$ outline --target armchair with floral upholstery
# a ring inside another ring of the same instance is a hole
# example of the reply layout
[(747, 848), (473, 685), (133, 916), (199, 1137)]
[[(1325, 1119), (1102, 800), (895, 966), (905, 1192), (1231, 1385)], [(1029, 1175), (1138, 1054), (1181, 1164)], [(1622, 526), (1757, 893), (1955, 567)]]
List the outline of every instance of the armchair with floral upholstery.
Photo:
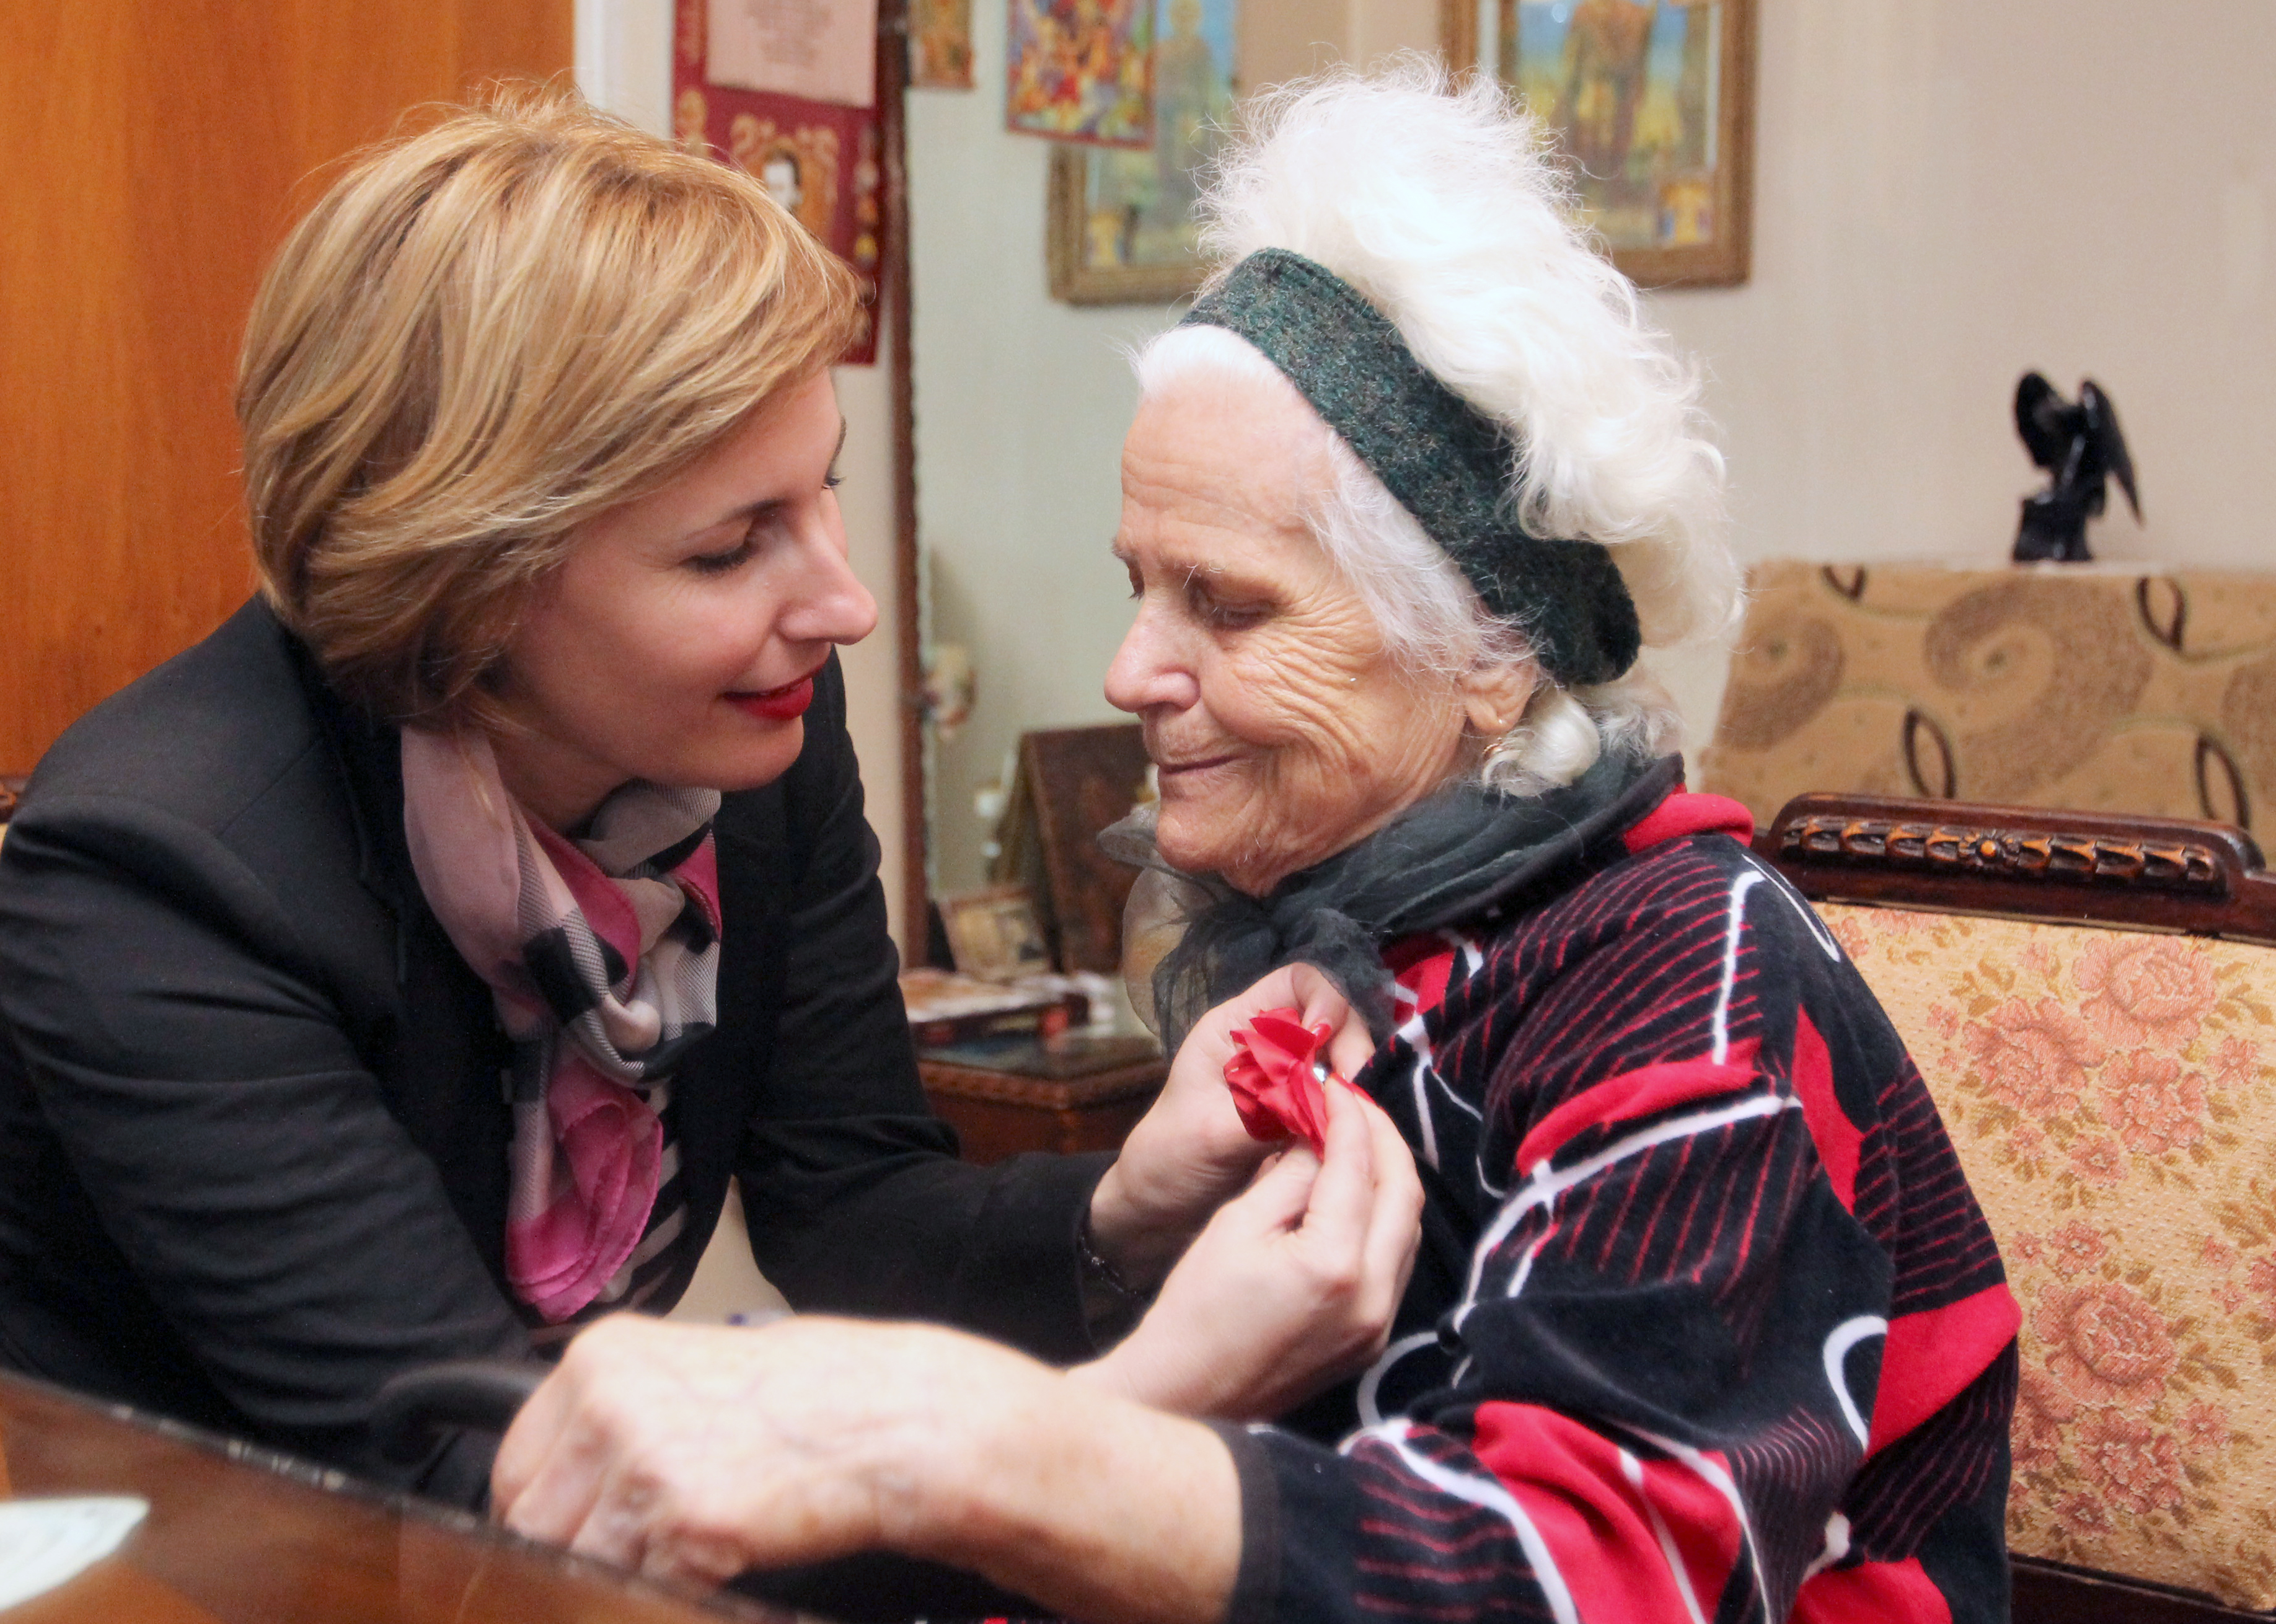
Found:
[(2018, 1623), (2163, 1624), (2269, 1616), (2276, 1607), (2276, 887), (2250, 839), (2229, 825), (1953, 802), (1812, 794), (1789, 801), (1756, 844), (1806, 893), (1879, 997), (1931, 1086), (2001, 1248), (2024, 1313), (2009, 1515)]

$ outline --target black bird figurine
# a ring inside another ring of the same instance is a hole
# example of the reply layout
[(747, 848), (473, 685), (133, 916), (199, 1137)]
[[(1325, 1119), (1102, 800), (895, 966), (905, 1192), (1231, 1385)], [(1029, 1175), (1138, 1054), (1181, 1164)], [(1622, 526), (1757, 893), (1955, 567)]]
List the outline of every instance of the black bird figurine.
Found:
[(2024, 498), (2014, 556), (2016, 561), (2089, 562), (2084, 530), (2087, 520), (2105, 512), (2107, 477), (2115, 476), (2138, 523), (2142, 518), (2133, 468), (2112, 401), (2091, 379), (2082, 381), (2078, 402), (2067, 401), (2041, 374), (2031, 370), (2019, 380), (2014, 400), (2015, 424), (2034, 463), (2052, 476), (2047, 489)]

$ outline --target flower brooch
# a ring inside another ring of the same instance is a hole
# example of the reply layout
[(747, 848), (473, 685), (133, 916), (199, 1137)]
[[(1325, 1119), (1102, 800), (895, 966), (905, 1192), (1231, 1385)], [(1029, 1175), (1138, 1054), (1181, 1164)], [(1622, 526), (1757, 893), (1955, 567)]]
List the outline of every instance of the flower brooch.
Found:
[(1242, 1123), (1252, 1137), (1263, 1142), (1300, 1138), (1324, 1157), (1327, 1116), (1324, 1087), (1334, 1075), (1324, 1051), (1333, 1028), (1324, 1021), (1309, 1028), (1302, 1024), (1299, 1009), (1288, 1007), (1263, 1011), (1231, 1036), (1235, 1053), (1225, 1064), (1224, 1074)]

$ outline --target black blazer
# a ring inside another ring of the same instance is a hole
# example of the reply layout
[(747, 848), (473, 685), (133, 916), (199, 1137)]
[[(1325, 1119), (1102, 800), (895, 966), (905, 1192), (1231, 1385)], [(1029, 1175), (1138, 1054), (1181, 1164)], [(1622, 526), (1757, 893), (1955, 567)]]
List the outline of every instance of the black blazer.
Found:
[[(483, 1492), (489, 1445), (462, 1438), (409, 1472), (380, 1461), (365, 1433), (368, 1398), (392, 1372), (441, 1358), (528, 1354), (502, 1264), (510, 1117), (498, 1081), (508, 1053), (487, 989), (466, 967), (423, 902), (404, 843), (397, 734), (347, 709), (321, 679), (304, 649), (256, 600), (207, 640), (88, 713), (48, 753), (0, 849), (0, 1359), (28, 1372), (463, 1502)], [(985, 1171), (956, 1161), (954, 1135), (926, 1111), (894, 979), (895, 966), (835, 661), (818, 679), (800, 758), (777, 785), (726, 797), (716, 823), (725, 925), (719, 1029), (691, 1055), (673, 1086), (689, 1219), (679, 1267), (652, 1307), (677, 1301), (738, 1177), (756, 1261), (797, 1307), (945, 1320), (1062, 1359), (1083, 1353), (1074, 1237), (1105, 1158), (1026, 1157)]]

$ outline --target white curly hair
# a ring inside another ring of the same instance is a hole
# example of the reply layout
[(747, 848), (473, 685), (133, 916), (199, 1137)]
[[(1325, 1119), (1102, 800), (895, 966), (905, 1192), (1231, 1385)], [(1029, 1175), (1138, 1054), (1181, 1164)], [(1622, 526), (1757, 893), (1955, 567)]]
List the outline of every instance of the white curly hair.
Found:
[[(1643, 317), (1633, 286), (1589, 244), (1541, 126), (1491, 80), (1475, 75), (1453, 83), (1437, 59), (1413, 54), (1371, 75), (1343, 71), (1289, 84), (1254, 99), (1220, 154), (1201, 201), (1203, 251), (1220, 277), (1247, 255), (1271, 247), (1295, 252), (1329, 269), (1384, 311), (1424, 368), (1505, 429), (1514, 449), (1507, 484), (1514, 512), (1532, 534), (1605, 543), (1635, 600), (1647, 647), (1690, 641), (1725, 632), (1739, 610), (1739, 570), (1723, 537), (1722, 460), (1696, 408), (1697, 373)], [(1414, 668), (1457, 672), (1483, 663), (1532, 662), (1521, 619), (1492, 617), (1454, 564), (1317, 414), (1334, 475), (1309, 519), (1324, 548), (1369, 606), (1390, 648)], [(1659, 754), (1680, 741), (1680, 720), (1668, 694), (1639, 670), (1604, 686), (1560, 688), (1536, 670), (1536, 691), (1517, 726), (1484, 753), (1484, 782), (1520, 795), (1572, 782), (1609, 748)], [(1172, 327), (1133, 355), (1142, 397), (1194, 376), (1294, 389), (1260, 351), (1221, 327)]]

